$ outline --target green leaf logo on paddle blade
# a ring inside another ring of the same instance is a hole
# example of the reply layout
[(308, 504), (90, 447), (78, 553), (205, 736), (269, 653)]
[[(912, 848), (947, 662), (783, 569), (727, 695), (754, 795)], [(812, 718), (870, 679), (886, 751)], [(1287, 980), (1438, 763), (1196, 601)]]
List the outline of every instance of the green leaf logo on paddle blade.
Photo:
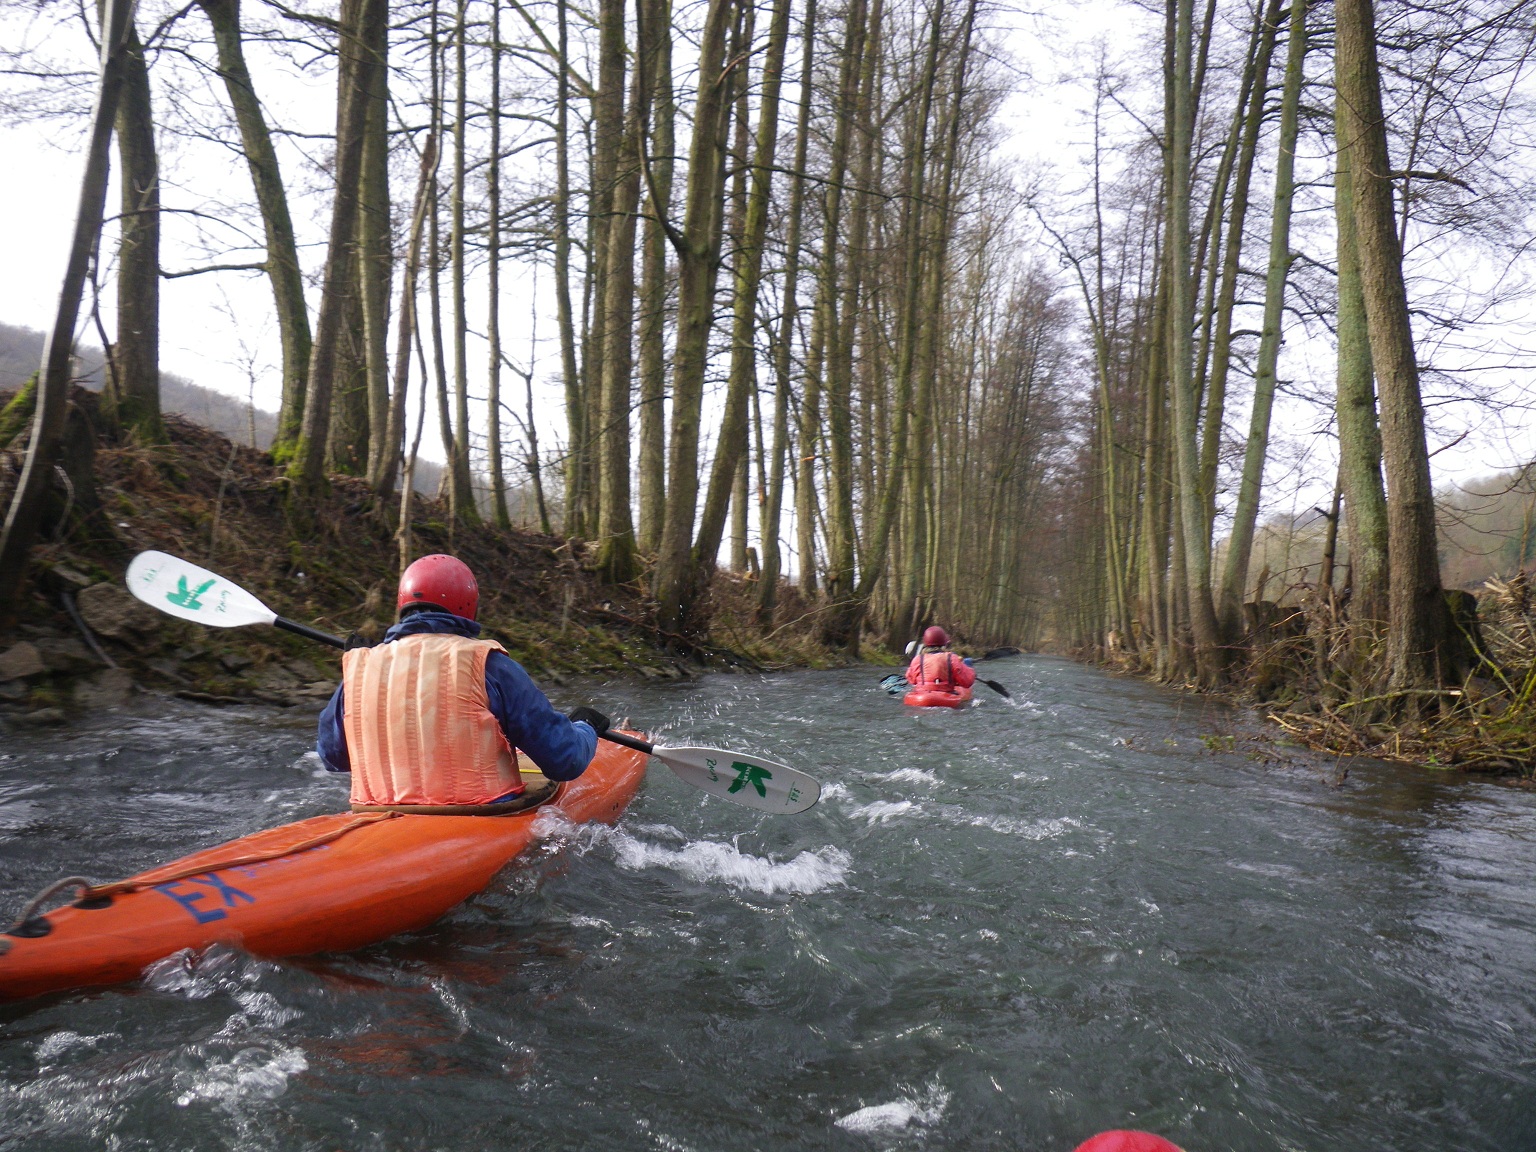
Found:
[(190, 587), (186, 575), (178, 577), (178, 586), (175, 591), (166, 593), (166, 601), (187, 610), (200, 610), (203, 606), (199, 597), (217, 582), (211, 579), (204, 582), (194, 589)]
[(253, 624), (273, 624), (276, 614), (249, 592), (217, 574), (174, 556), (151, 550), (139, 554), (130, 563), (125, 579), (128, 590), (139, 600), (162, 612), (203, 625), (235, 627)]
[(735, 793), (749, 786), (755, 790), (759, 796), (767, 798), (765, 782), (772, 779), (772, 773), (764, 767), (738, 761), (734, 761), (732, 767), (738, 774), (728, 789), (728, 793)]

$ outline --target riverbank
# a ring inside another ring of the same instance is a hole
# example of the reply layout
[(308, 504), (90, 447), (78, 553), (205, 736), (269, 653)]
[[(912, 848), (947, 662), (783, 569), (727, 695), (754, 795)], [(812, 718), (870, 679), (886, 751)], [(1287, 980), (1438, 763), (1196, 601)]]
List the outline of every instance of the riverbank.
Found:
[(1528, 786), (1536, 786), (1536, 628), (1533, 624), (1530, 582), (1519, 577), (1508, 581), (1488, 580), (1478, 596), (1456, 592), (1471, 613), (1463, 624), (1470, 673), (1440, 688), (1394, 691), (1376, 681), (1350, 676), (1349, 667), (1377, 668), (1385, 663), (1367, 640), (1351, 633), (1346, 623), (1331, 619), (1324, 628), (1312, 627), (1299, 607), (1262, 635), (1251, 638), (1232, 654), (1225, 686), (1206, 690), (1189, 678), (1167, 679), (1132, 653), (1079, 653), (1079, 657), (1112, 671), (1219, 698), (1250, 711), (1297, 743), (1337, 757), (1364, 757), (1437, 770), (1515, 777)]
[[(250, 590), (279, 614), (336, 634), (378, 638), (394, 619), (394, 590), (398, 575), (397, 504), (378, 505), (362, 479), (336, 475), (305, 539), (297, 540), (284, 514), (286, 480), (267, 455), (173, 415), (166, 445), (116, 445), (103, 441), (68, 452), (44, 541), (35, 551), (32, 577), (9, 624), (0, 622), (0, 719), (15, 726), (61, 724), (82, 712), (121, 705), (135, 692), (163, 693), (216, 705), (258, 703), (318, 707), (334, 688), (338, 672), (334, 651), (272, 628), (212, 630), (172, 619), (136, 602), (123, 588), (122, 576), (133, 555), (150, 548), (170, 552), (221, 573)], [(501, 643), (537, 680), (558, 685), (577, 675), (622, 675), (644, 680), (683, 679), (706, 669), (824, 667), (840, 661), (817, 643), (793, 588), (784, 588), (782, 618), (791, 622), (765, 640), (750, 622), (756, 585), (730, 573), (719, 573), (712, 588), (714, 610), (710, 634), (687, 642), (657, 630), (643, 587), (605, 585), (589, 568), (592, 544), (539, 533), (452, 524), (445, 502), (418, 496), (413, 505), (411, 553), (453, 552), (478, 573), (485, 636)]]

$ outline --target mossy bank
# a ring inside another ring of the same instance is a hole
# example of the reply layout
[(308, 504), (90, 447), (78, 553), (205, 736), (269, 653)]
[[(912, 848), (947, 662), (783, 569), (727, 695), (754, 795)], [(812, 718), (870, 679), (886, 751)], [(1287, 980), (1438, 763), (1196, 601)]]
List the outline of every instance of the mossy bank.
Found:
[[(120, 705), (136, 692), (162, 693), (218, 705), (260, 703), (318, 708), (337, 682), (336, 654), (296, 636), (265, 628), (214, 630), (170, 619), (131, 599), (121, 581), (130, 558), (147, 548), (167, 551), (219, 572), (252, 591), (279, 614), (337, 634), (377, 638), (394, 618), (394, 592), (400, 565), (397, 501), (378, 502), (359, 478), (337, 476), (302, 533), (286, 517), (287, 481), (269, 457), (172, 415), (166, 444), (113, 444), (92, 436), (59, 467), (45, 539), (34, 551), (28, 583), (0, 624), (0, 721), (12, 725), (63, 723), (82, 713)], [(643, 585), (604, 585), (589, 568), (590, 544), (534, 532), (451, 523), (444, 502), (418, 497), (411, 530), (411, 553), (453, 552), (478, 574), (485, 635), (498, 641), (541, 682), (559, 685), (578, 675), (684, 679), (707, 668), (763, 670), (837, 662), (794, 618), (804, 609), (786, 587), (785, 626), (765, 641), (750, 619), (751, 583), (724, 572), (714, 583), (710, 634), (686, 642), (657, 632)], [(0, 495), (14, 485), (26, 439), (24, 432), (0, 452)]]

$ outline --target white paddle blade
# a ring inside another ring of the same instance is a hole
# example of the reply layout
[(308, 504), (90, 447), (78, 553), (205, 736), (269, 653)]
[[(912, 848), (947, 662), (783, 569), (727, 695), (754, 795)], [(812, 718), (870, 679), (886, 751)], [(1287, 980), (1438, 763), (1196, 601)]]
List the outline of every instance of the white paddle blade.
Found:
[(703, 747), (668, 747), (656, 746), (652, 754), (686, 782), (719, 798), (764, 812), (790, 814), (801, 812), (813, 806), (820, 797), (820, 784), (810, 776), (788, 766), (726, 750)]
[(146, 551), (136, 556), (130, 564), (125, 579), (128, 589), (136, 598), (169, 615), (200, 624), (218, 627), (236, 627), (257, 624), (272, 625), (277, 615), (250, 593), (227, 579), (178, 557), (156, 551)]

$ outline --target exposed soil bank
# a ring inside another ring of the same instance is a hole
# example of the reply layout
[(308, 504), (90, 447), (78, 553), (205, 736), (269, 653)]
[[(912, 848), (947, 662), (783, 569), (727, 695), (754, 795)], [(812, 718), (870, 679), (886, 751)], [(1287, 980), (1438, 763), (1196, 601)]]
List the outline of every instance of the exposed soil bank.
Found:
[[(223, 436), (171, 415), (165, 445), (76, 444), (58, 473), (56, 500), (16, 610), (0, 623), (0, 718), (13, 725), (62, 723), (78, 712), (121, 704), (135, 690), (169, 693), (214, 704), (258, 702), (318, 708), (336, 684), (336, 653), (273, 628), (209, 629), (171, 619), (138, 603), (123, 589), (122, 576), (133, 555), (150, 548), (171, 552), (226, 575), (253, 592), (278, 613), (333, 633), (376, 638), (392, 622), (399, 565), (395, 501), (379, 507), (360, 478), (334, 477), (311, 532), (296, 540), (284, 512), (286, 482), (267, 454), (233, 444)], [(540, 681), (561, 684), (570, 676), (619, 673), (652, 679), (688, 677), (706, 667), (764, 669), (836, 663), (834, 655), (813, 643), (805, 605), (786, 586), (780, 618), (791, 623), (765, 641), (750, 623), (753, 584), (725, 572), (715, 581), (713, 627), (705, 643), (684, 644), (657, 631), (642, 587), (605, 585), (586, 567), (590, 545), (534, 532), (451, 525), (443, 501), (416, 499), (411, 553), (453, 552), (478, 574), (485, 636), (497, 640)], [(7, 496), (21, 459), (15, 443), (0, 456), (0, 494)], [(89, 410), (93, 397), (76, 397)]]

